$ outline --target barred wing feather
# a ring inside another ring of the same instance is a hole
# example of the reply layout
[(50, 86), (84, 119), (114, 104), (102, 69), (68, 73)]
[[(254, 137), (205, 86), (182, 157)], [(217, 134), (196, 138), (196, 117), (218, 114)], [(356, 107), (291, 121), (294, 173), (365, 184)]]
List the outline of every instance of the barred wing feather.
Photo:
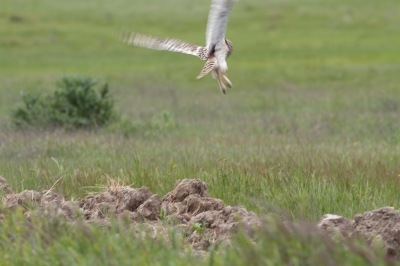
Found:
[(184, 42), (176, 39), (160, 38), (155, 37), (141, 34), (132, 32), (126, 32), (121, 34), (120, 39), (123, 42), (132, 45), (139, 46), (151, 49), (159, 50), (163, 50), (175, 52), (179, 52), (196, 56), (202, 60), (206, 60), (208, 55), (207, 56), (207, 51), (205, 47), (200, 46)]

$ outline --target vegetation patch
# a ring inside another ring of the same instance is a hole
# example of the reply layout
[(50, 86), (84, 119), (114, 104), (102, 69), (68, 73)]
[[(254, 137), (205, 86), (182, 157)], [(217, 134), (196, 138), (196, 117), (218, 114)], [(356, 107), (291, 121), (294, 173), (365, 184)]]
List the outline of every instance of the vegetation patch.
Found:
[(99, 84), (99, 81), (87, 76), (65, 76), (56, 83), (56, 88), (52, 94), (45, 94), (39, 93), (31, 94), (29, 93), (21, 95), (24, 105), (14, 110), (12, 117), (15, 124), (20, 127), (28, 125), (39, 127), (55, 127), (53, 126), (84, 128), (93, 127), (99, 127), (110, 121), (113, 117), (113, 112), (114, 102), (110, 94), (108, 84)]

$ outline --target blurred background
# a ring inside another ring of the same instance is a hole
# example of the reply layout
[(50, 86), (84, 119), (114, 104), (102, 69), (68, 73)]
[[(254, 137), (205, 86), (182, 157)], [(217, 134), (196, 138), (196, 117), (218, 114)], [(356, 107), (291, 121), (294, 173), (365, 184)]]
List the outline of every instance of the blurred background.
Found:
[(242, 134), (259, 133), (306, 135), (314, 138), (339, 136), (352, 142), (361, 137), (396, 139), (400, 119), (392, 114), (398, 110), (399, 98), (398, 94), (400, 51), (398, 27), (400, 22), (399, 7), (396, 1), (272, 1), (268, 0), (240, 1), (234, 6), (226, 35), (234, 43), (234, 54), (228, 59), (229, 75), (234, 85), (227, 98), (220, 95), (216, 81), (209, 76), (201, 80), (194, 80), (204, 63), (195, 57), (176, 53), (154, 51), (126, 45), (117, 41), (119, 30), (125, 29), (162, 37), (176, 38), (199, 45), (205, 45), (205, 31), (210, 1), (192, 2), (182, 0), (158, 1), (153, 0), (117, 1), (51, 1), (41, 0), (25, 2), (3, 0), (0, 16), (1, 101), (0, 106), (1, 121), (5, 121), (10, 109), (21, 100), (18, 92), (49, 88), (61, 75), (78, 74), (102, 78), (110, 84), (120, 110), (134, 120), (140, 115), (167, 110), (187, 124), (216, 128), (225, 134), (235, 131), (250, 131)]

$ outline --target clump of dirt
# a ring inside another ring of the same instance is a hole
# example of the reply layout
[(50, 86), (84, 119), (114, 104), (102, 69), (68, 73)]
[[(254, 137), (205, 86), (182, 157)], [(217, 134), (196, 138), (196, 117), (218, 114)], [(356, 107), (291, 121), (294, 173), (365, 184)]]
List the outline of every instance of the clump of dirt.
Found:
[(18, 194), (11, 193), (6, 195), (3, 203), (3, 207), (10, 209), (22, 208), (27, 218), (34, 212), (39, 212), (45, 214), (57, 214), (70, 219), (73, 219), (77, 217), (78, 206), (76, 202), (66, 201), (63, 195), (58, 194), (51, 190), (44, 190), (40, 192), (33, 190), (25, 190)]
[(364, 213), (363, 215), (357, 214), (354, 219), (354, 226), (355, 230), (369, 237), (377, 236), (381, 237), (385, 244), (387, 249), (388, 256), (393, 256), (397, 257), (400, 253), (400, 213), (390, 207), (382, 208)]
[(210, 197), (207, 190), (207, 184), (197, 179), (183, 179), (176, 182), (174, 190), (166, 195), (162, 200), (162, 210), (167, 214), (168, 219), (177, 220), (182, 224), (186, 225), (185, 229), (190, 236), (186, 241), (192, 243), (194, 248), (203, 250), (207, 249), (210, 244), (220, 239), (229, 239), (229, 236), (236, 231), (241, 224), (247, 232), (251, 232), (252, 228), (261, 226), (261, 219), (253, 212), (248, 212), (242, 208), (226, 206), (222, 200)]
[(328, 214), (323, 216), (317, 225), (322, 229), (325, 230), (331, 234), (331, 235), (339, 232), (342, 237), (352, 239), (357, 236), (364, 236), (370, 244), (375, 239), (381, 239), (386, 247), (387, 256), (392, 257), (399, 257), (400, 251), (400, 213), (396, 210), (390, 207), (385, 207), (366, 212), (363, 214), (356, 214), (353, 220), (348, 219), (341, 216)]
[[(85, 198), (74, 201), (66, 201), (63, 195), (58, 194), (51, 190), (36, 191), (32, 190), (26, 190), (16, 194), (9, 188), (5, 179), (0, 178), (0, 186), (3, 190), (5, 195), (3, 207), (9, 209), (22, 208), (27, 218), (36, 213), (48, 215), (58, 215), (72, 221), (80, 219), (89, 223), (94, 223), (104, 226), (109, 226), (111, 215), (117, 219), (126, 218), (134, 225), (138, 223), (149, 228), (154, 238), (159, 234), (165, 235), (164, 224), (161, 220), (171, 221), (169, 224), (176, 225), (186, 238), (186, 242), (192, 245), (195, 250), (207, 250), (210, 245), (217, 241), (227, 241), (235, 230), (242, 224), (248, 233), (252, 232), (253, 227), (261, 225), (261, 220), (254, 212), (248, 212), (242, 208), (226, 206), (222, 200), (210, 197), (205, 183), (197, 179), (185, 179), (177, 181), (173, 190), (165, 195), (161, 201), (158, 195), (152, 193), (147, 187), (133, 188), (126, 186), (114, 186), (101, 193), (89, 195)], [(140, 232), (140, 235), (149, 235), (145, 232)]]
[[(112, 215), (118, 218), (122, 215), (126, 215), (130, 217), (132, 221), (136, 221), (139, 217), (137, 212), (138, 210), (144, 203), (154, 195), (147, 187), (142, 187), (138, 189), (127, 187), (117, 187), (95, 195), (91, 195), (78, 201), (80, 210), (82, 211), (86, 221), (91, 222), (97, 222), (103, 219), (107, 219)], [(159, 213), (151, 213), (146, 212), (146, 218), (150, 218), (150, 220), (156, 220)], [(152, 211), (157, 211), (156, 209), (152, 209)]]
[(340, 233), (341, 236), (345, 238), (353, 238), (355, 232), (353, 228), (354, 221), (347, 218), (345, 218), (341, 216), (329, 214), (325, 214), (327, 215), (322, 216), (319, 222), (318, 221), (318, 226), (322, 229), (328, 232), (332, 235), (333, 234)]

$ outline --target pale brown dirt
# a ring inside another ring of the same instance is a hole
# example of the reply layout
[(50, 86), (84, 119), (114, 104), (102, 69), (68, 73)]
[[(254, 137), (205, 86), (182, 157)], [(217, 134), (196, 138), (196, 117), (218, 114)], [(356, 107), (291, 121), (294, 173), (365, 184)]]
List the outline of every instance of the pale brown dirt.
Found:
[(229, 238), (238, 228), (241, 223), (249, 233), (255, 227), (261, 226), (261, 220), (254, 212), (248, 212), (241, 208), (226, 206), (222, 200), (210, 197), (205, 183), (197, 179), (188, 179), (178, 180), (175, 185), (174, 190), (166, 194), (161, 200), (146, 187), (134, 188), (127, 186), (114, 186), (103, 192), (75, 201), (66, 201), (64, 197), (50, 190), (37, 191), (33, 190), (26, 190), (16, 194), (9, 188), (5, 179), (0, 178), (0, 186), (4, 195), (3, 208), (13, 209), (22, 208), (26, 217), (29, 218), (32, 214), (37, 213), (48, 215), (59, 215), (73, 222), (80, 217), (86, 222), (95, 223), (101, 226), (109, 226), (111, 217), (118, 219), (126, 219), (130, 221), (139, 235), (149, 235), (154, 238), (167, 235), (166, 225), (176, 226), (183, 234), (187, 243), (192, 245), (195, 250), (207, 250), (210, 245), (218, 241), (229, 242)]
[(342, 238), (353, 239), (362, 236), (367, 240), (367, 243), (373, 243), (375, 240), (383, 242), (386, 249), (387, 255), (389, 257), (393, 257), (400, 258), (400, 213), (396, 210), (390, 207), (384, 207), (378, 209), (355, 215), (354, 220), (348, 219), (341, 216), (328, 214), (322, 217), (318, 224), (320, 228), (326, 231), (331, 235), (339, 233)]

